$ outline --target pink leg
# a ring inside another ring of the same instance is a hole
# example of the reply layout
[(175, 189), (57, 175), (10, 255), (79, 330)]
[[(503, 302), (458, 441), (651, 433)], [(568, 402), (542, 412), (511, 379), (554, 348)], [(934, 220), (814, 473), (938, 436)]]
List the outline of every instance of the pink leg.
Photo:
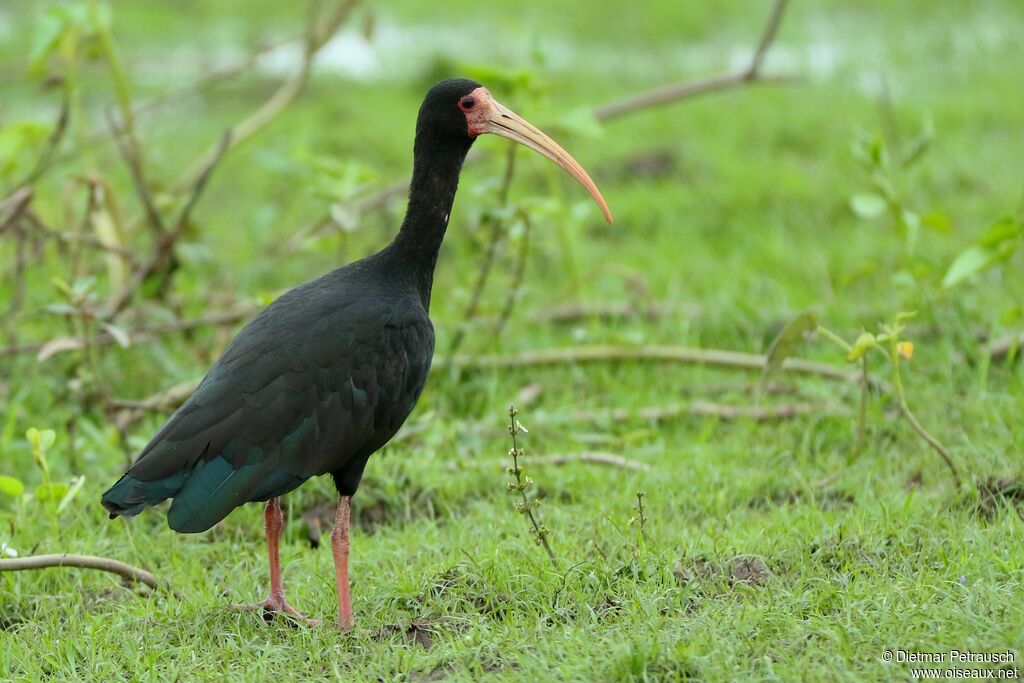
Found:
[(332, 548), (335, 564), (338, 601), (338, 615), (336, 626), (344, 631), (350, 630), (354, 625), (354, 621), (351, 603), (348, 570), (350, 511), (350, 496), (342, 496), (337, 509), (334, 529), (331, 534)]
[(314, 625), (317, 621), (306, 618), (289, 605), (285, 599), (284, 590), (279, 558), (279, 540), (284, 524), (284, 520), (279, 498), (273, 498), (267, 502), (264, 513), (264, 522), (267, 539), (269, 563), (270, 567), (270, 593), (267, 599), (259, 603), (244, 605), (231, 605), (235, 608), (250, 610), (262, 610), (267, 613), (284, 613), (298, 620)]

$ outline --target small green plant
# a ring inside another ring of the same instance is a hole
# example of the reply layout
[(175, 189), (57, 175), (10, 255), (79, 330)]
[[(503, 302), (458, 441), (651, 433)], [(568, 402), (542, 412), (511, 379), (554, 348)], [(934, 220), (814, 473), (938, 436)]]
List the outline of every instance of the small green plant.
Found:
[(638, 490), (636, 493), (636, 503), (634, 507), (635, 512), (634, 516), (630, 518), (629, 522), (630, 526), (634, 526), (637, 531), (637, 541), (634, 550), (634, 554), (637, 558), (646, 553), (646, 525), (647, 519), (643, 503), (643, 499), (646, 494), (642, 491)]
[(533, 486), (533, 480), (525, 475), (524, 471), (519, 462), (525, 451), (519, 447), (517, 441), (517, 436), (528, 431), (516, 418), (518, 412), (514, 405), (510, 405), (508, 411), (510, 423), (508, 429), (512, 443), (509, 453), (513, 464), (505, 469), (512, 477), (512, 481), (508, 482), (507, 487), (508, 494), (520, 498), (515, 504), (516, 511), (525, 516), (530, 524), (530, 531), (537, 543), (544, 548), (553, 566), (557, 568), (557, 559), (549, 543), (550, 530), (537, 519), (536, 510), (539, 506), (539, 500), (528, 496), (528, 492)]
[(891, 324), (882, 324), (878, 333), (864, 332), (851, 344), (839, 335), (820, 324), (816, 315), (812, 313), (803, 313), (784, 327), (770, 347), (759, 389), (763, 391), (772, 375), (781, 368), (786, 358), (791, 355), (799, 342), (809, 334), (816, 333), (838, 346), (844, 351), (847, 362), (860, 364), (861, 376), (861, 396), (857, 430), (857, 438), (854, 453), (859, 453), (866, 440), (867, 407), (871, 385), (868, 369), (868, 353), (874, 351), (886, 358), (891, 368), (891, 385), (888, 389), (896, 400), (901, 414), (919, 436), (938, 453), (949, 469), (957, 489), (961, 488), (962, 482), (959, 472), (948, 449), (922, 425), (909, 407), (901, 371), (902, 361), (912, 359), (914, 346), (912, 342), (902, 338), (905, 321), (913, 317), (915, 313), (901, 312), (896, 315)]
[(974, 244), (966, 248), (957, 255), (950, 265), (943, 279), (943, 286), (949, 288), (959, 284), (976, 274), (994, 267), (1009, 260), (1017, 253), (1024, 251), (1024, 209), (1019, 214), (1002, 216), (990, 225), (978, 238)]
[(906, 175), (924, 158), (934, 139), (934, 128), (927, 120), (913, 139), (899, 149), (893, 149), (883, 136), (860, 132), (853, 143), (853, 154), (867, 175), (868, 187), (866, 191), (855, 194), (849, 200), (851, 211), (861, 219), (874, 221), (888, 215), (891, 226), (904, 241), (906, 256), (914, 255), (920, 231), (924, 227), (940, 232), (949, 232), (949, 220), (943, 213), (933, 210), (922, 210), (914, 206), (907, 186)]
[(56, 432), (51, 429), (40, 430), (34, 427), (26, 431), (26, 437), (31, 447), (33, 458), (41, 472), (43, 481), (34, 490), (35, 499), (47, 505), (58, 515), (66, 509), (82, 488), (85, 480), (84, 476), (74, 477), (67, 483), (53, 481), (47, 459), (47, 451), (56, 443)]

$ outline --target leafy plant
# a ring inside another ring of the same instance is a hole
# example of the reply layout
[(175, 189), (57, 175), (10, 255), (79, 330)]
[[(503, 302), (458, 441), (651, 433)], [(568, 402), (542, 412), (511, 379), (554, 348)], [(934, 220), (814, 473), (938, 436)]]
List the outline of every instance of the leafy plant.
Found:
[(34, 498), (39, 501), (48, 505), (57, 514), (62, 513), (78, 494), (84, 484), (85, 476), (72, 477), (67, 483), (53, 481), (51, 475), (46, 452), (56, 443), (56, 432), (51, 429), (40, 430), (32, 426), (26, 433), (26, 437), (29, 442), (34, 460), (41, 471), (43, 481), (34, 490)]
[(904, 241), (906, 255), (913, 256), (921, 228), (925, 227), (940, 232), (949, 232), (949, 219), (943, 213), (933, 210), (923, 210), (913, 205), (906, 182), (906, 174), (921, 162), (930, 148), (934, 138), (934, 128), (927, 120), (913, 139), (899, 150), (892, 150), (883, 136), (862, 132), (857, 135), (852, 148), (853, 154), (866, 173), (868, 186), (867, 190), (850, 196), (849, 203), (852, 213), (865, 220), (877, 220), (887, 215), (891, 225)]
[(1024, 251), (1024, 211), (1016, 215), (1008, 215), (1001, 217), (991, 224), (978, 238), (975, 243), (967, 247), (956, 256), (948, 268), (942, 281), (943, 287), (952, 288), (968, 280), (978, 274), (1010, 260), (1016, 253)]
[(512, 459), (512, 465), (505, 469), (513, 478), (507, 485), (507, 492), (511, 495), (516, 496), (520, 499), (515, 504), (516, 511), (525, 516), (530, 523), (530, 531), (537, 543), (544, 548), (553, 566), (557, 567), (557, 559), (548, 541), (550, 530), (539, 521), (535, 512), (539, 505), (539, 501), (535, 498), (530, 498), (527, 493), (533, 486), (533, 480), (526, 476), (518, 461), (524, 454), (524, 450), (518, 447), (517, 440), (518, 435), (527, 431), (516, 418), (518, 412), (514, 405), (510, 405), (508, 411), (510, 422), (508, 429), (512, 442), (512, 446), (509, 451), (509, 455)]
[(854, 452), (859, 452), (866, 439), (866, 424), (870, 385), (868, 370), (868, 354), (873, 351), (885, 357), (889, 364), (892, 378), (889, 390), (898, 403), (901, 414), (919, 436), (938, 453), (950, 470), (955, 486), (959, 489), (962, 483), (960, 475), (951, 455), (944, 445), (923, 426), (909, 407), (901, 371), (901, 363), (913, 357), (914, 343), (903, 338), (904, 322), (914, 316), (913, 312), (901, 312), (896, 315), (891, 323), (882, 325), (877, 333), (863, 331), (852, 344), (822, 325), (814, 313), (803, 313), (785, 326), (770, 347), (759, 389), (763, 391), (774, 372), (781, 368), (786, 358), (792, 354), (799, 342), (809, 333), (816, 333), (843, 349), (846, 362), (861, 364), (861, 399), (857, 430), (857, 441)]

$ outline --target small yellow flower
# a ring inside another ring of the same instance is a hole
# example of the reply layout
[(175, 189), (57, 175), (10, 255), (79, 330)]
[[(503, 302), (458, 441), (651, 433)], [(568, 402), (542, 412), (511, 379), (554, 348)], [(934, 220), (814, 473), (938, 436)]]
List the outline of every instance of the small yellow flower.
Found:
[(913, 357), (914, 347), (913, 342), (909, 341), (902, 341), (897, 344), (897, 350), (901, 357), (908, 360)]

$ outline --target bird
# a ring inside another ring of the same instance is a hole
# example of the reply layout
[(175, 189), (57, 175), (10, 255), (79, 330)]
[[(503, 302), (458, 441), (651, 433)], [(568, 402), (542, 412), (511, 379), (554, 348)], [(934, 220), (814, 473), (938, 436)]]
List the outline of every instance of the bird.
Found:
[(380, 251), (289, 290), (254, 316), (233, 338), (191, 395), (154, 435), (122, 477), (100, 499), (110, 518), (134, 515), (169, 498), (168, 527), (183, 534), (207, 531), (243, 503), (263, 502), (270, 577), (268, 599), (239, 607), (313, 624), (286, 601), (279, 557), (279, 542), (284, 523), (280, 498), (314, 476), (331, 475), (339, 496), (331, 538), (338, 604), (336, 626), (346, 632), (354, 626), (348, 570), (351, 500), (359, 486), (368, 458), (392, 438), (412, 412), (426, 383), (436, 340), (429, 314), (434, 271), (450, 217), (464, 160), (478, 136), (492, 134), (507, 138), (547, 157), (571, 175), (589, 192), (610, 224), (613, 218), (602, 194), (582, 166), (551, 138), (494, 99), (489, 90), (473, 80), (455, 78), (441, 81), (428, 90), (417, 115), (407, 212), (394, 239)]

